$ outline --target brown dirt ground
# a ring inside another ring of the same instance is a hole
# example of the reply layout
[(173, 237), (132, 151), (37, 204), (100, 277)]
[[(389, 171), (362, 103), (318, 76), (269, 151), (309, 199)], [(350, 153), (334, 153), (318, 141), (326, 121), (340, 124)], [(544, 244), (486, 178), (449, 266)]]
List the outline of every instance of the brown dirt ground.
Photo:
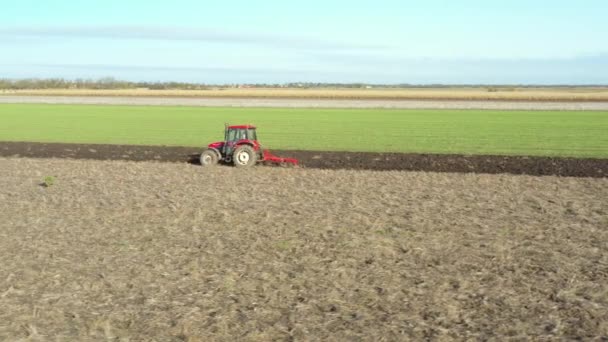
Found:
[[(334, 169), (377, 170), (381, 171), (394, 170), (449, 172), (501, 173), (539, 175), (552, 175), (582, 177), (608, 177), (608, 159), (549, 158), (545, 157), (486, 156), (388, 153), (343, 152), (294, 151), (271, 150), (279, 156), (297, 158), (302, 166), (308, 168)], [(188, 147), (77, 144), (14, 142), (0, 142), (0, 156), (42, 157), (109, 160), (185, 162), (198, 163), (198, 158), (203, 148)]]
[[(245, 170), (227, 167), (204, 169), (194, 165), (173, 163), (12, 158), (0, 159), (0, 340), (157, 340), (161, 341), (376, 340), (556, 340), (608, 338), (608, 179), (472, 174), (261, 168)], [(40, 184), (46, 176), (55, 176), (55, 184), (45, 189)]]

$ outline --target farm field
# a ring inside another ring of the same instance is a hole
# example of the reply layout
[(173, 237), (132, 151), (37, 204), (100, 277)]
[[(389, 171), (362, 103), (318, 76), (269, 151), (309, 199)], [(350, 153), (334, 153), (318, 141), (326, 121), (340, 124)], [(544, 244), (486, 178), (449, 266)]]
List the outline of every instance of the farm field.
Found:
[(488, 100), (523, 101), (608, 101), (608, 87), (563, 87), (557, 88), (529, 87), (525, 88), (511, 87), (463, 87), (441, 88), (380, 88), (364, 89), (342, 88), (231, 88), (210, 87), (203, 90), (154, 90), (142, 88), (138, 89), (114, 89), (110, 90), (98, 89), (42, 89), (0, 90), (0, 94), (31, 96), (123, 96), (146, 97), (196, 97), (219, 98), (281, 98), (304, 99), (331, 99), (396, 100), (467, 100), (484, 101)]
[[(464, 339), (524, 339), (589, 340), (608, 336), (608, 201), (608, 179), (436, 173), (257, 168), (249, 170), (230, 168), (203, 169), (194, 165), (170, 163), (11, 158), (0, 158), (0, 303), (0, 340), (97, 340), (101, 339), (160, 340), (264, 340), (370, 340), (382, 336), (385, 340)], [(46, 176), (55, 176), (54, 184), (47, 188), (39, 186)]]
[(381, 152), (545, 156), (608, 158), (608, 111), (501, 111), (479, 110), (403, 110), (355, 109), (233, 108), (122, 106), (0, 104), (0, 141), (18, 141), (141, 145), (202, 146), (209, 142), (222, 139), (224, 122), (257, 124), (262, 143), (274, 149), (292, 150)]
[(330, 98), (315, 99), (311, 98), (259, 97), (199, 97), (191, 96), (187, 97), (165, 96), (121, 96), (101, 95), (97, 96), (73, 95), (68, 96), (56, 95), (26, 95), (4, 94), (0, 93), (0, 104), (57, 104), (72, 105), (76, 104), (97, 105), (158, 106), (171, 106), (208, 107), (279, 108), (314, 108), (371, 109), (417, 109), (488, 110), (511, 110), (578, 111), (608, 111), (608, 101), (538, 101), (472, 100), (436, 100), (414, 99), (352, 99)]
[[(419, 171), (473, 173), (485, 173), (494, 174), (501, 173), (533, 175), (537, 176), (550, 175), (569, 177), (590, 177), (599, 178), (608, 177), (608, 159), (548, 157), (467, 155), (441, 154), (418, 154), (367, 152), (303, 151), (273, 149), (272, 152), (281, 156), (295, 158), (299, 161), (299, 166), (304, 168), (391, 171)], [(147, 161), (185, 163), (199, 165), (202, 147), (162, 146), (47, 143), (17, 142), (1, 142), (0, 147), (0, 156), (7, 157), (46, 158), (67, 158), (71, 159)]]

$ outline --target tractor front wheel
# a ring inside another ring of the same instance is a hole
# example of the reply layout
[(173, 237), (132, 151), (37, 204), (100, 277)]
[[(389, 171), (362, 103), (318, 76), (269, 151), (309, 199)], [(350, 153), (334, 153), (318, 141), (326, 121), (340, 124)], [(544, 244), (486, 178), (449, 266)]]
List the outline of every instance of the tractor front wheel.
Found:
[(200, 157), (200, 164), (205, 167), (213, 166), (217, 164), (218, 162), (218, 156), (216, 152), (210, 149), (208, 149), (203, 152)]
[(233, 162), (236, 167), (240, 168), (244, 168), (254, 166), (257, 161), (257, 155), (251, 146), (247, 145), (242, 145), (237, 147), (233, 154)]

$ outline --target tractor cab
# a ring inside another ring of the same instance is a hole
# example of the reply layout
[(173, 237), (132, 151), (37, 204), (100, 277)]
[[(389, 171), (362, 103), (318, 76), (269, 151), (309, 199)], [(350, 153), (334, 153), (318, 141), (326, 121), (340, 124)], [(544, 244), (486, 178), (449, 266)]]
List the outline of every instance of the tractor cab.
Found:
[(251, 125), (240, 125), (238, 126), (227, 126), (225, 132), (225, 142), (235, 142), (243, 140), (257, 141), (256, 127)]

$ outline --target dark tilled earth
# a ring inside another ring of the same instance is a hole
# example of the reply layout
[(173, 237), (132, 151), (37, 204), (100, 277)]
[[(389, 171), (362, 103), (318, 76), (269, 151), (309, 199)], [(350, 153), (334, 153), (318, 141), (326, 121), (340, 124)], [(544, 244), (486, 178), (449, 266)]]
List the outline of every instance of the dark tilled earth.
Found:
[[(497, 156), (388, 153), (362, 152), (299, 151), (271, 150), (274, 154), (285, 157), (296, 158), (300, 161), (300, 165), (307, 168), (333, 169), (372, 170), (384, 171), (393, 170), (474, 173), (496, 174), (500, 173), (538, 175), (548, 175), (603, 178), (608, 176), (608, 159), (559, 158), (555, 157)], [(0, 142), (0, 157), (16, 156), (34, 158), (62, 158), (108, 160), (152, 161), (170, 162), (183, 162), (198, 163), (198, 156), (202, 149), (194, 147), (80, 144), (19, 142)]]
[[(0, 341), (253, 341), (607, 341), (608, 330), (608, 178), (595, 178), (426, 172), (325, 170), (305, 168), (256, 167), (246, 171), (232, 167), (205, 168), (185, 163), (173, 163), (0, 157)], [(52, 176), (53, 185), (40, 185)]]

